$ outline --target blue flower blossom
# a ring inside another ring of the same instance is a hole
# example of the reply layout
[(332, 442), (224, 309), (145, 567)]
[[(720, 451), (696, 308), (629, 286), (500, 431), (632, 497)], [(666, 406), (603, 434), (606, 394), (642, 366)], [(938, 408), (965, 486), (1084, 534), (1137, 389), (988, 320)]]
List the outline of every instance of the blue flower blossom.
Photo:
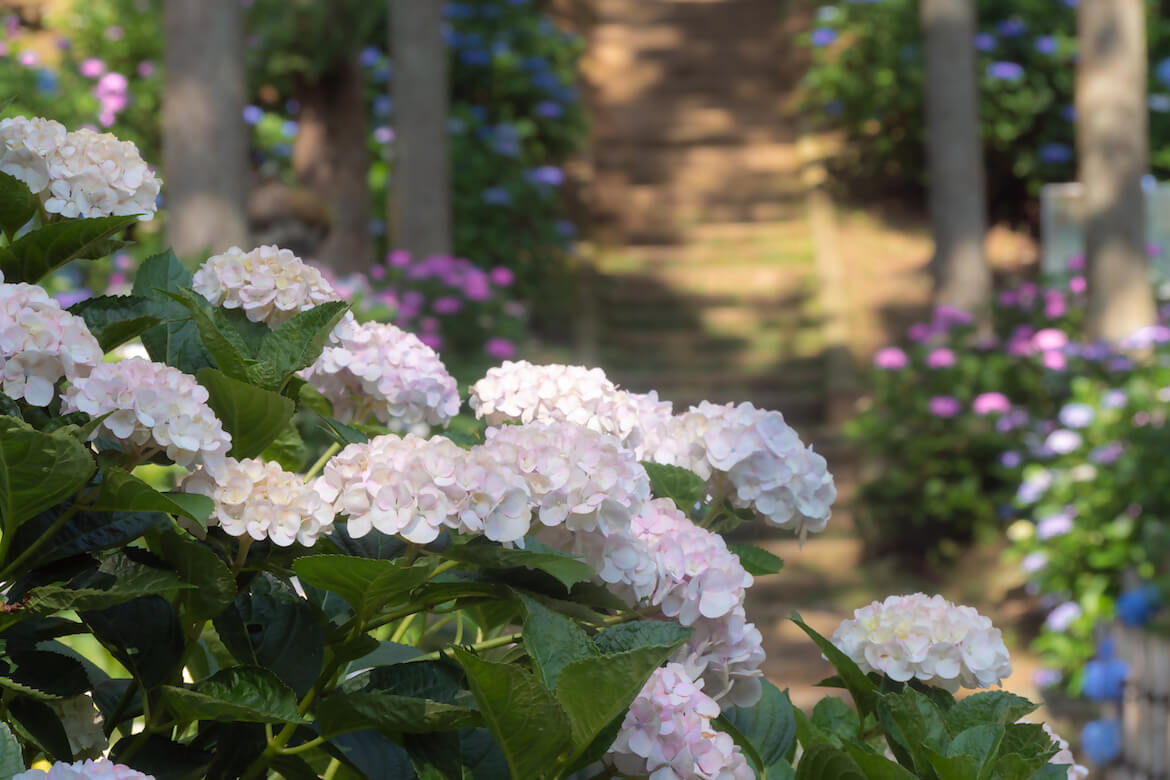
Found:
[(371, 67), (378, 63), (382, 56), (381, 50), (374, 46), (368, 46), (363, 48), (359, 54), (359, 63), (364, 67)]
[(1073, 150), (1068, 145), (1059, 143), (1048, 143), (1040, 146), (1038, 150), (1038, 156), (1042, 162), (1050, 164), (1059, 164), (1066, 163), (1072, 160), (1073, 156)]
[(1160, 593), (1156, 587), (1147, 585), (1127, 591), (1118, 597), (1115, 606), (1118, 616), (1126, 625), (1135, 626), (1145, 625), (1159, 609), (1161, 605)]
[(391, 113), (393, 105), (392, 99), (387, 95), (379, 94), (374, 99), (372, 107), (373, 113), (378, 116), (386, 116)]
[(264, 115), (264, 111), (260, 107), (253, 105), (248, 105), (243, 110), (243, 118), (246, 123), (250, 125), (254, 125), (261, 121)]
[(281, 125), (281, 134), (287, 138), (295, 138), (299, 130), (299, 126), (297, 122), (292, 120), (286, 120)]
[(549, 119), (557, 119), (563, 116), (564, 112), (564, 108), (559, 102), (551, 100), (542, 100), (535, 105), (534, 113), (539, 117)]
[(549, 165), (544, 165), (533, 169), (527, 172), (526, 176), (530, 182), (539, 185), (554, 187), (561, 185), (565, 179), (565, 174), (560, 168)]
[(1052, 36), (1045, 36), (1037, 37), (1034, 42), (1034, 46), (1037, 52), (1044, 54), (1052, 54), (1056, 52), (1057, 48), (1057, 40)]
[(986, 70), (987, 76), (994, 79), (1009, 81), (1020, 81), (1024, 76), (1025, 72), (1023, 66), (1017, 63), (1006, 61), (998, 61), (989, 64)]
[(986, 33), (980, 33), (974, 36), (974, 45), (977, 50), (983, 52), (989, 52), (995, 49), (997, 44), (997, 40), (993, 35)]
[(838, 38), (838, 32), (834, 29), (825, 27), (821, 27), (814, 30), (811, 35), (811, 42), (813, 46), (822, 47), (832, 44)]
[(1082, 749), (1093, 764), (1100, 765), (1107, 764), (1119, 756), (1121, 751), (1121, 728), (1118, 720), (1096, 720), (1088, 723), (1084, 726), (1081, 736)]
[(512, 196), (505, 188), (498, 186), (486, 188), (481, 194), (481, 198), (484, 203), (491, 205), (507, 206), (512, 204)]
[(1084, 668), (1083, 691), (1084, 695), (1091, 700), (1104, 701), (1120, 699), (1122, 694), (1124, 683), (1128, 676), (1129, 670), (1128, 666), (1124, 661), (1114, 658), (1099, 658), (1088, 662)]
[(1027, 32), (1027, 25), (1022, 20), (1015, 18), (1010, 18), (997, 23), (997, 32), (1004, 37), (1013, 37), (1022, 35)]
[(1155, 66), (1154, 71), (1156, 80), (1165, 86), (1170, 86), (1170, 57), (1160, 60)]

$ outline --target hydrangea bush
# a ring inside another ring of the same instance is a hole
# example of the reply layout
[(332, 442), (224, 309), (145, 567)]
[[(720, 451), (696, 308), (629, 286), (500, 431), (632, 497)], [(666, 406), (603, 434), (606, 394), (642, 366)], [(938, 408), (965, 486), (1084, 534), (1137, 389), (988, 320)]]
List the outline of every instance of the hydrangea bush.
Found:
[[(750, 406), (701, 404), (679, 415), (657, 397), (626, 394), (593, 369), (505, 362), (473, 386), (471, 407), (483, 421), (473, 432), (440, 432), (462, 404), (436, 352), (390, 325), (358, 324), (324, 278), (291, 253), (270, 246), (212, 257), (193, 274), (171, 252), (152, 256), (140, 268), (130, 293), (90, 298), (64, 311), (35, 285), (55, 267), (104, 255), (119, 245), (116, 235), (140, 216), (108, 214), (158, 184), (97, 177), (107, 164), (138, 160), (124, 145), (100, 143), (85, 208), (46, 209), (59, 179), (77, 172), (49, 164), (47, 189), (26, 156), (32, 142), (10, 146), (23, 167), (0, 175), (0, 354), (6, 382), (0, 400), (0, 689), (0, 779), (241, 777), (711, 778), (1047, 778), (1080, 776), (1060, 742), (1040, 726), (1015, 723), (1035, 706), (1006, 692), (982, 692), (956, 702), (949, 691), (997, 685), (1011, 668), (1000, 634), (976, 611), (917, 593), (864, 608), (827, 640), (793, 616), (838, 670), (825, 685), (847, 687), (858, 711), (830, 697), (807, 718), (763, 674), (762, 636), (744, 610), (746, 590), (781, 563), (761, 548), (727, 544), (716, 530), (754, 521), (804, 534), (825, 527), (836, 492), (825, 464), (776, 413)], [(333, 439), (304, 472), (281, 464), (299, 433), (289, 422), (298, 411)], [(181, 475), (173, 491), (142, 478), (156, 464)]]

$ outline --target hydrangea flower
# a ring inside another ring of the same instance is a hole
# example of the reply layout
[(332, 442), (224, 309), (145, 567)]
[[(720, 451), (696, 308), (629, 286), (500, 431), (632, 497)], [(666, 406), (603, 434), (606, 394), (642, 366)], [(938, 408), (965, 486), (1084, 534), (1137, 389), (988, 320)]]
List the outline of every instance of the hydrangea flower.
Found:
[(876, 367), (888, 370), (900, 370), (908, 365), (908, 357), (904, 351), (896, 347), (888, 347), (878, 350), (874, 357), (874, 363)]
[(707, 481), (709, 494), (728, 498), (735, 507), (751, 509), (769, 524), (801, 533), (818, 532), (825, 528), (837, 493), (824, 458), (805, 445), (779, 412), (758, 409), (749, 403), (719, 405), (703, 402), (671, 421), (662, 446), (649, 457), (656, 462), (688, 468)]
[(143, 455), (153, 450), (164, 450), (169, 458), (177, 464), (187, 466), (202, 464), (214, 474), (223, 463), (231, 444), (231, 437), (207, 404), (208, 391), (191, 376), (172, 367), (139, 358), (131, 358), (115, 363), (100, 363), (87, 377), (77, 379), (64, 394), (63, 411), (81, 411), (95, 417), (109, 414), (91, 434), (91, 440), (105, 434), (137, 449)]
[(456, 381), (448, 372), (435, 351), (421, 342), (418, 337), (393, 325), (374, 322), (359, 324), (354, 321), (343, 321), (335, 329), (327, 346), (314, 364), (300, 375), (332, 403), (335, 415), (342, 421), (360, 420), (370, 413), (393, 429), (425, 433), (426, 427), (447, 424), (459, 411), (461, 402)]
[(24, 182), (34, 194), (43, 194), (48, 188), (50, 179), (49, 158), (64, 141), (67, 134), (66, 128), (56, 121), (38, 117), (31, 119), (21, 116), (0, 120), (0, 170)]
[(865, 672), (877, 671), (900, 683), (915, 679), (954, 692), (961, 686), (968, 688), (989, 688), (1011, 674), (1010, 657), (999, 630), (994, 628), (989, 618), (966, 606), (957, 606), (941, 597), (918, 594), (891, 597), (856, 610), (853, 618), (843, 621), (830, 640)]
[(632, 705), (606, 758), (622, 775), (649, 776), (657, 780), (682, 780), (692, 778), (727, 780), (751, 780), (755, 775), (739, 748), (727, 733), (717, 730), (711, 721), (720, 715), (719, 705), (702, 691), (703, 682), (692, 682), (684, 667), (672, 663), (655, 671)]
[(150, 220), (156, 211), (161, 182), (144, 162), (138, 149), (132, 142), (119, 140), (114, 135), (83, 128), (69, 133), (48, 157), (49, 184), (44, 205), (46, 211), (68, 217), (90, 218), (115, 215), (122, 216), (139, 215), (142, 220)]
[(312, 546), (321, 533), (331, 533), (334, 515), (332, 504), (324, 501), (301, 476), (284, 470), (279, 464), (255, 459), (238, 460), (228, 457), (214, 476), (203, 470), (197, 471), (183, 482), (183, 490), (205, 495), (215, 500), (215, 508), (208, 524), (219, 524), (229, 535), (240, 537), (247, 535), (256, 540), (270, 539), (276, 545), (286, 547), (296, 541), (305, 546)]
[(66, 311), (39, 286), (24, 284), (4, 284), (0, 274), (0, 389), (13, 399), (23, 399), (34, 406), (45, 406), (53, 399), (55, 383), (62, 378), (74, 382), (88, 375), (102, 360), (102, 350), (82, 319)]
[(96, 760), (87, 760), (74, 763), (56, 762), (48, 771), (40, 769), (31, 769), (13, 776), (12, 780), (154, 780), (154, 776), (145, 774), (121, 764), (117, 764), (107, 759)]
[(341, 299), (319, 270), (306, 264), (289, 250), (271, 246), (262, 246), (247, 253), (237, 247), (231, 247), (224, 253), (210, 257), (194, 274), (192, 285), (194, 290), (215, 305), (243, 309), (248, 319), (276, 327), (301, 312), (323, 303)]
[(46, 702), (61, 722), (69, 741), (70, 749), (74, 756), (98, 756), (107, 749), (109, 742), (102, 728), (103, 719), (90, 694), (87, 693), (59, 700), (51, 700)]

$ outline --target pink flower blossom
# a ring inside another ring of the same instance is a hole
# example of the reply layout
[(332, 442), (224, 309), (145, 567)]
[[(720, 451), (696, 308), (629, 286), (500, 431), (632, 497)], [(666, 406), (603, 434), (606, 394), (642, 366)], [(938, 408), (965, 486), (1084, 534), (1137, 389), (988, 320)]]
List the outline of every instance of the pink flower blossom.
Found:
[(907, 332), (908, 338), (913, 341), (919, 343), (927, 341), (934, 335), (934, 331), (930, 324), (926, 323), (916, 323), (909, 328)]
[(1086, 266), (1086, 258), (1082, 255), (1074, 255), (1067, 260), (1067, 267), (1069, 270), (1076, 271), (1083, 270)]
[(505, 338), (495, 337), (488, 340), (485, 344), (485, 352), (493, 358), (505, 360), (514, 357), (516, 350), (513, 342)]
[(961, 410), (962, 406), (960, 401), (956, 398), (952, 396), (934, 396), (929, 400), (928, 404), (931, 414), (941, 418), (951, 418), (958, 414)]
[(994, 413), (998, 413), (1002, 414), (1011, 411), (1012, 405), (1009, 399), (1001, 393), (997, 392), (986, 392), (976, 397), (972, 404), (972, 408), (975, 413), (982, 416)]
[(80, 74), (87, 78), (97, 78), (106, 72), (106, 66), (104, 62), (97, 58), (91, 57), (82, 61), (79, 65), (79, 70)]
[(1044, 366), (1050, 370), (1059, 371), (1067, 370), (1067, 359), (1063, 353), (1056, 351), (1044, 351), (1042, 359)]
[(1063, 349), (1068, 343), (1068, 339), (1067, 334), (1060, 330), (1055, 328), (1045, 328), (1035, 333), (1032, 339), (1032, 345), (1037, 349), (1046, 351)]
[(954, 366), (956, 359), (954, 352), (948, 348), (939, 348), (932, 351), (928, 356), (926, 362), (929, 367), (934, 368), (940, 368)]
[(880, 350), (876, 353), (874, 360), (874, 365), (882, 369), (893, 370), (898, 370), (908, 366), (908, 359), (904, 351), (896, 347), (888, 347)]
[(1083, 294), (1087, 291), (1087, 282), (1084, 276), (1075, 276), (1069, 280), (1068, 286), (1070, 291), (1071, 292), (1078, 295)]
[(503, 266), (497, 266), (490, 271), (490, 277), (493, 284), (503, 287), (507, 287), (513, 284), (515, 277), (514, 273), (510, 268)]

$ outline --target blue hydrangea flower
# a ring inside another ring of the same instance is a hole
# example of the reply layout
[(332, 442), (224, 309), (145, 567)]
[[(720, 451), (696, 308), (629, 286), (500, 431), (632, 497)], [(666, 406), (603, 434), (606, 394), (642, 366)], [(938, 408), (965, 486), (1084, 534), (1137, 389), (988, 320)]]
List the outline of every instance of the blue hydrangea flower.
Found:
[(1141, 626), (1146, 624), (1158, 610), (1161, 605), (1160, 593), (1155, 586), (1146, 585), (1127, 591), (1118, 597), (1115, 606), (1118, 617), (1125, 624), (1131, 626)]
[(1061, 423), (1069, 428), (1085, 428), (1092, 422), (1095, 416), (1094, 410), (1090, 405), (1076, 402), (1066, 404), (1061, 409), (1058, 416)]
[(1043, 54), (1052, 54), (1056, 52), (1057, 48), (1057, 44), (1056, 39), (1052, 36), (1040, 36), (1035, 39), (1034, 46), (1037, 51)]
[(264, 112), (260, 107), (253, 105), (248, 105), (243, 110), (243, 117), (245, 122), (250, 125), (255, 125), (263, 118)]
[(986, 72), (989, 78), (1008, 81), (1020, 81), (1024, 76), (1025, 72), (1023, 66), (1015, 62), (1003, 61), (997, 61), (988, 65)]
[(362, 49), (359, 55), (359, 63), (364, 67), (371, 67), (378, 63), (382, 56), (382, 52), (376, 46), (367, 46)]
[(1027, 32), (1027, 25), (1022, 20), (1015, 18), (1011, 18), (1002, 21), (997, 24), (997, 30), (1002, 37), (1013, 37), (1022, 35)]
[(1084, 668), (1083, 692), (1086, 697), (1092, 700), (1103, 701), (1120, 699), (1122, 695), (1124, 683), (1128, 676), (1129, 670), (1128, 665), (1120, 659), (1111, 658), (1109, 659), (1096, 659), (1088, 662)]
[(1038, 156), (1042, 162), (1050, 164), (1059, 164), (1066, 163), (1072, 160), (1073, 156), (1073, 152), (1072, 148), (1065, 144), (1057, 143), (1048, 143), (1042, 145), (1038, 151)]
[(557, 119), (564, 115), (564, 108), (559, 102), (551, 100), (541, 100), (535, 107), (534, 112), (539, 117), (549, 119)]
[(986, 33), (979, 33), (974, 38), (974, 45), (977, 50), (983, 52), (989, 52), (995, 49), (997, 45), (997, 40), (993, 35)]
[(811, 42), (813, 46), (822, 47), (832, 44), (838, 38), (838, 32), (832, 28), (822, 27), (814, 30), (811, 35)]
[(1100, 765), (1107, 764), (1119, 756), (1121, 751), (1121, 728), (1118, 720), (1096, 720), (1086, 724), (1081, 733), (1082, 749), (1093, 764)]

